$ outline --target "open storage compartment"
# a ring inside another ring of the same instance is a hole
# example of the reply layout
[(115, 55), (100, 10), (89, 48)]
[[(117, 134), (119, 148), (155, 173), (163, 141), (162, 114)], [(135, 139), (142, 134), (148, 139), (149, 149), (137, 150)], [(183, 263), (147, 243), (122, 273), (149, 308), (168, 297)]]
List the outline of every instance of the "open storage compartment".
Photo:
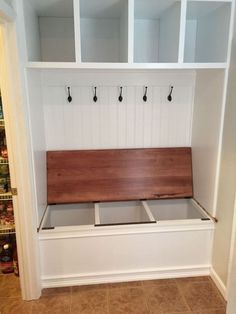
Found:
[(82, 62), (128, 62), (128, 0), (80, 0), (80, 20), (81, 42), (81, 56)]
[(228, 43), (230, 21), (231, 3), (224, 1), (195, 1), (189, 0), (187, 4), (187, 15), (185, 41), (185, 49), (184, 62), (196, 62), (200, 63), (213, 62), (226, 62), (227, 57)]
[(184, 221), (191, 220), (211, 220), (207, 215), (194, 200), (190, 199), (177, 199), (175, 200), (153, 200), (147, 201), (147, 204), (152, 213), (155, 220), (160, 221), (173, 221), (186, 220)]
[(50, 0), (46, 1), (38, 0), (24, 0), (24, 4), (26, 36), (28, 55), (28, 61), (63, 62), (75, 62), (75, 48), (74, 27), (74, 23), (73, 0)]
[(99, 223), (95, 224), (98, 226), (115, 225), (135, 224), (150, 223), (155, 221), (148, 213), (144, 207), (142, 202), (138, 201), (131, 202), (118, 202), (100, 203), (98, 204), (99, 208)]
[(158, 1), (152, 0), (148, 1), (144, 0), (134, 0), (135, 7), (134, 14), (134, 62), (141, 63), (174, 62), (178, 62), (179, 41), (180, 25), (181, 1), (171, 0), (164, 0)]
[(42, 223), (42, 230), (53, 229), (59, 227), (81, 226), (88, 225), (95, 225), (95, 220), (94, 203), (84, 203), (82, 204), (74, 204), (52, 205), (48, 206), (44, 217)]

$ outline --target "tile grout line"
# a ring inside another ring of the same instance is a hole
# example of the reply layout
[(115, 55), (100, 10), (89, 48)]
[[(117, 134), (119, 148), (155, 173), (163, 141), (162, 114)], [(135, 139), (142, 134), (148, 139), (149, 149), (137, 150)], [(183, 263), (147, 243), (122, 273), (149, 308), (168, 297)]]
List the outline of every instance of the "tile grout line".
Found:
[(109, 295), (110, 297), (110, 290), (108, 285), (106, 289), (107, 297), (107, 313), (110, 314), (110, 304), (109, 299), (110, 301)]
[(149, 314), (151, 314), (151, 311), (148, 304), (148, 300), (145, 292), (145, 286), (142, 280), (141, 283), (141, 284), (144, 296), (146, 306), (148, 313)]
[(70, 287), (70, 314), (72, 314), (72, 287)]
[(174, 279), (174, 281), (176, 285), (177, 289), (182, 297), (184, 301), (185, 304), (189, 310), (189, 311), (193, 313), (193, 312), (188, 303), (184, 295), (182, 290), (179, 286), (176, 279)]

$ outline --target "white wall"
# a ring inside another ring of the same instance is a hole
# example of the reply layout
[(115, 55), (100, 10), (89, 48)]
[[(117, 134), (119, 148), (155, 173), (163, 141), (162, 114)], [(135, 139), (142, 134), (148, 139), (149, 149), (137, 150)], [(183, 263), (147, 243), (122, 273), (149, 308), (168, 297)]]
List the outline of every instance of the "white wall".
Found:
[(187, 20), (186, 23), (185, 43), (184, 60), (186, 62), (195, 62), (196, 46), (196, 41), (197, 25), (197, 21), (195, 20)]
[(236, 202), (234, 205), (234, 219), (233, 230), (231, 240), (232, 241), (231, 246), (232, 251), (231, 252), (231, 263), (229, 271), (228, 293), (228, 299), (227, 314), (234, 314), (236, 311), (236, 300), (235, 296), (236, 286)]
[(39, 17), (39, 22), (41, 50), (41, 61), (67, 62), (71, 62), (75, 61), (75, 51), (74, 28), (74, 22), (73, 18), (67, 17)]
[[(48, 71), (44, 71), (42, 79), (43, 89), (43, 101), (45, 125), (45, 133), (47, 150), (112, 148), (157, 147), (190, 146), (191, 142), (192, 110), (195, 79), (194, 72), (178, 72), (168, 74), (163, 72), (156, 73), (140, 72), (99, 72)], [(68, 104), (65, 85), (71, 86), (73, 101)], [(169, 88), (172, 83), (174, 87), (172, 103), (166, 100), (169, 93)], [(123, 86), (123, 103), (118, 102), (119, 86)], [(98, 86), (97, 92), (98, 100), (95, 104), (93, 101), (93, 86)], [(144, 85), (148, 86), (147, 103), (143, 102)]]
[(236, 33), (233, 41), (230, 72), (228, 90), (226, 109), (225, 116), (221, 165), (220, 174), (219, 192), (217, 206), (217, 216), (220, 220), (216, 226), (213, 253), (213, 265), (214, 269), (225, 285), (227, 285), (228, 270), (228, 266), (230, 250), (230, 243), (232, 228), (232, 223), (234, 211), (234, 200), (236, 188), (236, 142), (235, 138), (236, 130), (236, 125), (235, 121), (236, 113), (236, 108), (235, 104), (236, 94), (235, 84), (236, 78)]
[(25, 1), (23, 2), (24, 8), (25, 30), (26, 34), (26, 42), (27, 46), (28, 60), (31, 61), (40, 61), (41, 58), (40, 53), (40, 42), (38, 17), (37, 17), (33, 8), (29, 1)]
[(120, 19), (97, 19), (81, 18), (80, 23), (81, 27), (81, 47), (82, 61), (87, 62), (120, 62)]
[(134, 26), (134, 62), (158, 62), (158, 53), (159, 27), (159, 19), (155, 20), (155, 19), (151, 20), (143, 19), (135, 19)]
[(176, 3), (166, 10), (160, 18), (160, 27), (159, 50), (159, 62), (177, 62), (178, 60), (179, 43), (180, 23), (180, 2), (177, 1)]
[(230, 5), (226, 5), (213, 11), (212, 13), (205, 16), (198, 21), (196, 41), (196, 57), (195, 62), (225, 62), (227, 57), (228, 38), (228, 34), (230, 19)]
[(224, 70), (200, 70), (197, 72), (196, 83), (193, 122), (192, 140), (193, 160), (194, 196), (207, 211), (214, 215), (214, 199), (216, 195), (216, 174), (219, 143), (219, 138), (221, 118), (223, 90)]

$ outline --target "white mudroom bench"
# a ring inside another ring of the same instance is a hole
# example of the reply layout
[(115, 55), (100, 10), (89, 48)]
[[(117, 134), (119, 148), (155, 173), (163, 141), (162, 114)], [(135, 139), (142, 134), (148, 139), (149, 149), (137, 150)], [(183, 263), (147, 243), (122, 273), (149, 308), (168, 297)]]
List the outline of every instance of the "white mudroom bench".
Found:
[(147, 149), (86, 150), (82, 151), (47, 151), (47, 181), (48, 205), (40, 225), (39, 234), (42, 282), (42, 287), (51, 287), (151, 279), (205, 275), (210, 274), (211, 255), (214, 225), (214, 221), (194, 198), (192, 174), (191, 148), (155, 148)]

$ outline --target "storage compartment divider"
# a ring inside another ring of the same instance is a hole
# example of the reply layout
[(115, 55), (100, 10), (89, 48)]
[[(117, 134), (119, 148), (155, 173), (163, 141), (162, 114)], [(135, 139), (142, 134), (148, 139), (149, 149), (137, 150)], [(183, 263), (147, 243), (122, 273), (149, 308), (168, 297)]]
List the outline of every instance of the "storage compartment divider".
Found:
[(100, 223), (99, 207), (99, 203), (95, 203), (94, 205), (95, 209), (95, 225), (99, 225)]
[(151, 222), (152, 221), (156, 221), (158, 219), (155, 219), (146, 201), (141, 201), (142, 204)]

